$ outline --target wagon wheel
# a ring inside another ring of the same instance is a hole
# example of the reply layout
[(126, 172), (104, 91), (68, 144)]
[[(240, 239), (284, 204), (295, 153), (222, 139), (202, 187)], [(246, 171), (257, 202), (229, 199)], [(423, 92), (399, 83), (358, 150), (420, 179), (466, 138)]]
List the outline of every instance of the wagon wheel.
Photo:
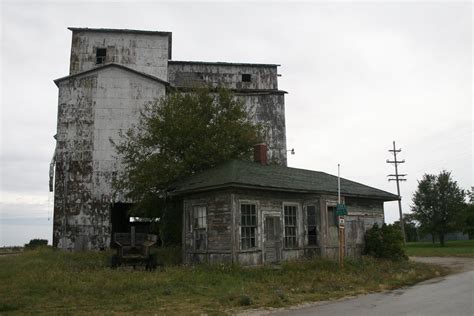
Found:
[(149, 254), (146, 265), (146, 270), (148, 271), (152, 271), (156, 269), (157, 267), (157, 260), (156, 255), (151, 254), (150, 256)]
[(111, 258), (111, 263), (110, 265), (112, 269), (114, 269), (121, 265), (121, 261), (119, 256), (115, 254)]

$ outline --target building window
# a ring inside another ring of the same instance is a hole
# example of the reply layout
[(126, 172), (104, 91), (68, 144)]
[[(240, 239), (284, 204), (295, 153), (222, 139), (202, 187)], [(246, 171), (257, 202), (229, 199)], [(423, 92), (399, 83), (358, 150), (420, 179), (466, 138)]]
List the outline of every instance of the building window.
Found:
[(336, 206), (327, 206), (327, 223), (328, 227), (335, 226), (337, 226), (336, 210)]
[(317, 224), (319, 216), (315, 205), (308, 205), (307, 208), (307, 231), (308, 245), (312, 246), (316, 246), (318, 245)]
[(206, 232), (207, 224), (207, 214), (205, 206), (194, 206), (193, 209), (193, 226), (194, 240), (195, 250), (205, 250), (207, 247), (207, 236)]
[(285, 243), (285, 248), (292, 248), (297, 247), (297, 206), (291, 205), (284, 205), (284, 214), (285, 236), (284, 241)]
[(246, 249), (251, 249), (256, 247), (256, 239), (257, 221), (256, 204), (241, 204), (241, 249), (245, 250)]
[(97, 48), (96, 53), (96, 64), (103, 64), (105, 63), (106, 53), (106, 48)]
[(251, 74), (242, 74), (242, 82), (251, 82)]

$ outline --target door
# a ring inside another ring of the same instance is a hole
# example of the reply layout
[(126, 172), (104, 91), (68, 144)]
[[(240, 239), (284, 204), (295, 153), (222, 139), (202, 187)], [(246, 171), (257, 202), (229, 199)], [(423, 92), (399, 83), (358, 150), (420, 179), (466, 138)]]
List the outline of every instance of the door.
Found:
[(339, 235), (337, 221), (338, 220), (336, 214), (336, 207), (334, 206), (327, 206), (327, 215), (326, 219), (328, 238), (328, 246), (331, 247), (338, 247), (339, 245)]
[(280, 218), (277, 216), (265, 216), (265, 223), (264, 232), (265, 236), (264, 249), (265, 263), (276, 263), (280, 261), (281, 242), (280, 225)]

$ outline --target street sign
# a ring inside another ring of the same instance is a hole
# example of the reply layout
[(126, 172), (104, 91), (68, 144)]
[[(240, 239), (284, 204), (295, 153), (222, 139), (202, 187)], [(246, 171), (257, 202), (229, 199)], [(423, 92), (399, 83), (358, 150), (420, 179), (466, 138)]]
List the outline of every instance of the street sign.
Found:
[(339, 216), (343, 216), (348, 214), (347, 211), (346, 206), (343, 204), (339, 203), (338, 205), (337, 203), (336, 210), (336, 215)]
[(339, 216), (339, 226), (344, 226), (345, 221), (343, 216)]

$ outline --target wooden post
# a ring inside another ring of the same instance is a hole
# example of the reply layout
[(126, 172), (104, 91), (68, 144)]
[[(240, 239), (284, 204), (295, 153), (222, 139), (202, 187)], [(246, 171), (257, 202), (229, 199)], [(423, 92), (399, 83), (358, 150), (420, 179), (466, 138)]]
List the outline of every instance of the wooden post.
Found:
[[(344, 221), (344, 216), (338, 216), (339, 238), (339, 264), (342, 269), (344, 265), (345, 244)], [(340, 164), (338, 164), (338, 208), (341, 204), (340, 186)]]
[(343, 215), (338, 217), (339, 221), (339, 264), (341, 268), (344, 266), (345, 246), (345, 234), (344, 223), (344, 219)]

